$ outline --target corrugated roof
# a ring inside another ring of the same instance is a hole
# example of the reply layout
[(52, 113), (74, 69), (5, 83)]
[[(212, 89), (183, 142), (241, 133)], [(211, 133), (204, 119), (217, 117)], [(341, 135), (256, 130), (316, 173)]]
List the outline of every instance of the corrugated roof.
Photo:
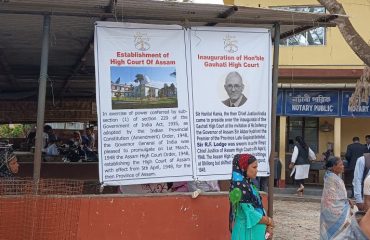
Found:
[(27, 97), (36, 99), (40, 66), (43, 15), (47, 14), (51, 15), (51, 27), (49, 59), (49, 78), (48, 97), (51, 95), (50, 85), (52, 81), (54, 97), (67, 97), (71, 96), (95, 98), (95, 83), (93, 51), (94, 21), (117, 21), (162, 24), (181, 24), (189, 27), (209, 25), (272, 28), (275, 23), (280, 23), (282, 36), (285, 37), (297, 32), (317, 26), (335, 26), (333, 19), (338, 17), (334, 15), (290, 12), (268, 9), (217, 5), (136, 0), (16, 0), (0, 1), (0, 98), (5, 99), (12, 92), (19, 92), (19, 98)]

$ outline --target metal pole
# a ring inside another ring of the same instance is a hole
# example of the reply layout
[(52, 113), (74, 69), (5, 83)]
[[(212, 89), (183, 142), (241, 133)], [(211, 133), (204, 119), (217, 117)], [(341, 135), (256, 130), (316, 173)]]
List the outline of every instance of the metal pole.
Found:
[(273, 205), (274, 183), (274, 169), (275, 171), (274, 163), (275, 147), (276, 125), (276, 116), (277, 94), (278, 73), (279, 67), (279, 53), (280, 31), (280, 24), (276, 23), (274, 26), (274, 37), (273, 62), (272, 85), (272, 97), (271, 120), (271, 149), (269, 161), (270, 163), (270, 174), (269, 178), (268, 197), (268, 216), (273, 217)]
[(42, 151), (43, 137), (44, 114), (45, 112), (45, 103), (47, 80), (48, 59), (49, 45), (50, 16), (45, 14), (43, 25), (43, 37), (42, 42), (41, 61), (39, 83), (38, 104), (37, 113), (37, 121), (36, 140), (35, 145), (34, 164), (34, 168), (33, 177), (36, 184), (39, 181), (40, 177)]

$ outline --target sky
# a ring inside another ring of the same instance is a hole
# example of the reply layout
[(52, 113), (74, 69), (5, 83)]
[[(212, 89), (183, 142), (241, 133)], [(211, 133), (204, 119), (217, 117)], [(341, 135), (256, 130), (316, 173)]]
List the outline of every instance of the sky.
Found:
[(127, 84), (139, 85), (134, 82), (136, 74), (143, 74), (149, 77), (151, 84), (161, 86), (165, 83), (169, 84), (174, 83), (176, 87), (176, 78), (170, 75), (177, 70), (175, 67), (125, 67), (111, 66), (111, 81), (115, 83), (118, 78), (120, 78), (120, 84), (126, 83)]

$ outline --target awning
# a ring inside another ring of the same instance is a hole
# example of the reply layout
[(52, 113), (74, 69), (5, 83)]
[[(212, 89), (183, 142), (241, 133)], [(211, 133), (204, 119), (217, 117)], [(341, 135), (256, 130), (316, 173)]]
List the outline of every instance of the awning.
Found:
[(51, 15), (51, 27), (47, 95), (48, 99), (84, 98), (95, 99), (95, 81), (93, 47), (94, 25), (95, 21), (110, 21), (161, 24), (178, 24), (188, 27), (197, 26), (212, 25), (231, 27), (255, 27), (272, 29), (274, 24), (279, 23), (281, 31), (281, 39), (304, 30), (319, 26), (331, 27), (336, 25), (333, 21), (338, 15), (293, 12), (269, 9), (234, 6), (154, 1), (132, 0), (37, 0), (30, 1), (22, 0), (0, 1), (0, 100), (36, 100), (40, 67), (41, 44), (43, 15)]

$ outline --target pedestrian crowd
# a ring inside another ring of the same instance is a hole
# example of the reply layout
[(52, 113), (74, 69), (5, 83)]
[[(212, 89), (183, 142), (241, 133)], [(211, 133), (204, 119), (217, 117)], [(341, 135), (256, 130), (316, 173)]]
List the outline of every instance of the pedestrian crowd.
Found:
[[(348, 145), (344, 160), (331, 154), (327, 154), (325, 161), (326, 172), (324, 178), (324, 186), (321, 200), (320, 223), (320, 240), (347, 239), (365, 240), (370, 238), (370, 135), (366, 135), (366, 145), (361, 144), (358, 137), (353, 137), (353, 143)], [(258, 161), (254, 155), (246, 154), (236, 154), (233, 159), (229, 193), (230, 206), (229, 217), (229, 228), (232, 240), (257, 240), (272, 239), (275, 225), (274, 220), (268, 216), (263, 206), (259, 190), (254, 183), (257, 176)], [(290, 164), (291, 174), (297, 185), (297, 195), (303, 196), (305, 186), (303, 181), (309, 177), (310, 161), (317, 159), (315, 154), (302, 137), (297, 135)], [(187, 182), (167, 183), (167, 190), (175, 192), (192, 191), (194, 199), (203, 191), (219, 191), (218, 181), (206, 181), (204, 182)], [(13, 178), (18, 172), (18, 165), (16, 157), (9, 146), (2, 146), (0, 150), (0, 178)], [(346, 165), (352, 181), (352, 195), (349, 199), (342, 176)], [(81, 135), (76, 133), (74, 139), (79, 145), (82, 141)], [(49, 139), (54, 139), (52, 131), (49, 131)], [(126, 192), (124, 188), (120, 192)]]
[[(370, 239), (370, 187), (370, 135), (365, 137), (366, 144), (361, 144), (358, 137), (353, 137), (353, 143), (348, 146), (344, 161), (339, 157), (334, 156), (333, 145), (331, 142), (327, 152), (323, 153), (325, 159), (325, 167), (324, 186), (321, 200), (320, 223), (320, 240), (348, 239), (359, 240), (363, 240)], [(272, 239), (275, 224), (272, 218), (267, 216), (262, 204), (261, 199), (253, 180), (256, 178), (258, 162), (254, 156), (249, 154), (237, 154), (234, 158), (233, 162), (229, 196), (230, 202), (229, 225), (232, 240), (241, 240), (256, 239), (254, 240)], [(302, 197), (304, 192), (304, 180), (308, 178), (310, 167), (310, 161), (317, 159), (315, 154), (302, 137), (296, 136), (290, 166), (291, 171), (291, 176), (297, 186), (297, 192), (298, 196)], [(352, 197), (348, 198), (346, 188), (342, 177), (346, 164), (348, 174), (352, 182)]]

